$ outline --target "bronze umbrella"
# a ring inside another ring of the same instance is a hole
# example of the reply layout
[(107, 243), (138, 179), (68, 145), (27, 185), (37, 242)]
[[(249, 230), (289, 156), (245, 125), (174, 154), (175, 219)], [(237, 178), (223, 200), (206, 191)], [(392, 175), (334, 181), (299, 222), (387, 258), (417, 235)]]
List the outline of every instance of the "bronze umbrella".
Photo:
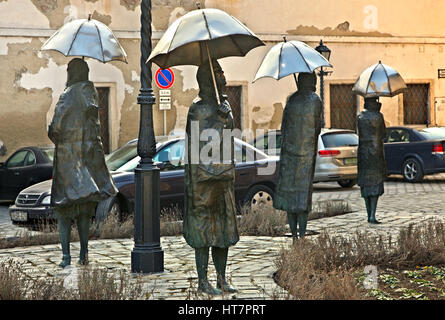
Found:
[[(198, 66), (207, 60), (211, 62), (211, 58), (218, 59), (231, 56), (244, 56), (252, 49), (259, 46), (265, 45), (256, 35), (237, 19), (222, 10), (209, 8), (191, 11), (177, 20), (168, 28), (155, 47), (147, 61), (153, 62), (163, 69), (174, 66), (185, 65), (194, 65)], [(220, 103), (218, 90), (216, 86), (216, 82), (214, 78), (213, 67), (210, 62), (217, 101)]]
[(357, 80), (352, 90), (353, 92), (366, 98), (379, 97), (391, 97), (403, 92), (407, 89), (405, 82), (398, 72), (394, 69), (380, 62), (371, 66), (364, 70)]
[(118, 41), (111, 30), (104, 24), (94, 19), (89, 15), (88, 19), (80, 19), (74, 20), (64, 25), (51, 36), (42, 46), (41, 50), (52, 50), (57, 51), (66, 56), (77, 56), (94, 58), (104, 63), (115, 60), (127, 63), (127, 54)]

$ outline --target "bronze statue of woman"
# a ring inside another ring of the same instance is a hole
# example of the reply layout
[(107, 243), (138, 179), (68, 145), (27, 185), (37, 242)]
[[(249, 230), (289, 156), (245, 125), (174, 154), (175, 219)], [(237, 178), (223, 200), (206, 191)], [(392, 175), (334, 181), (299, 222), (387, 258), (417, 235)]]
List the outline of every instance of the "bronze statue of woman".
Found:
[(60, 266), (65, 267), (71, 263), (70, 246), (71, 221), (76, 220), (80, 239), (80, 251), (79, 264), (88, 264), (88, 242), (90, 222), (98, 202), (117, 194), (117, 190), (106, 166), (100, 132), (100, 125), (98, 111), (97, 93), (92, 82), (88, 80), (89, 67), (83, 59), (75, 58), (69, 62), (67, 71), (68, 77), (65, 89), (56, 106), (54, 115), (48, 131), (48, 135), (55, 145), (55, 153), (53, 163), (53, 179), (51, 191), (51, 205), (57, 218), (63, 256)]
[[(224, 151), (223, 130), (233, 129), (233, 119), (228, 102), (221, 96), (222, 104), (218, 105), (212, 79), (209, 62), (207, 61), (198, 68), (197, 79), (199, 86), (199, 101), (194, 102), (189, 109), (186, 126), (187, 140), (187, 160), (185, 166), (185, 190), (184, 235), (186, 242), (195, 249), (195, 258), (198, 276), (198, 291), (210, 294), (221, 294), (221, 290), (228, 293), (237, 291), (227, 282), (225, 274), (229, 247), (236, 244), (239, 239), (236, 221), (236, 210), (234, 192), (235, 168), (233, 160), (233, 140), (231, 136), (231, 155), (228, 162), (223, 161)], [(201, 133), (205, 130), (212, 130), (218, 135), (216, 143), (221, 151), (219, 158), (212, 162), (205, 161), (200, 155), (208, 141), (200, 141)], [(212, 256), (217, 275), (217, 288), (212, 287), (207, 278), (209, 253), (210, 246), (212, 250)], [(218, 91), (221, 92), (226, 83), (223, 71), (217, 61), (212, 61)]]
[(358, 153), (358, 184), (361, 188), (361, 195), (365, 201), (368, 218), (368, 222), (374, 224), (380, 223), (375, 217), (378, 199), (384, 192), (384, 182), (386, 178), (386, 164), (383, 143), (387, 133), (383, 115), (380, 112), (381, 104), (377, 98), (365, 98), (364, 110), (357, 116), (357, 126), (359, 138)]
[[(279, 174), (274, 200), (274, 208), (287, 212), (288, 221), (294, 240), (305, 235), (308, 215), (312, 208), (312, 199), (313, 181), (318, 144), (318, 137), (321, 131), (322, 109), (321, 100), (315, 92), (316, 88), (316, 73), (300, 73), (298, 77), (298, 90), (288, 98), (283, 114), (281, 130), (282, 140), (281, 144)], [(297, 233), (297, 223), (298, 225), (298, 236)]]

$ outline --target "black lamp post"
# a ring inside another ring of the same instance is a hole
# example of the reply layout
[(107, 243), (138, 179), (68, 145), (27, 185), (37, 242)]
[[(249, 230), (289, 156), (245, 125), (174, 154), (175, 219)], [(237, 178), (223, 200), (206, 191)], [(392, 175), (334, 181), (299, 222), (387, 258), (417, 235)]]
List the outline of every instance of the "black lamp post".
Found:
[[(323, 67), (321, 67), (319, 72), (320, 80), (320, 93), (322, 104), (322, 127), (326, 126), (325, 125), (325, 121), (324, 102), (324, 75), (328, 75), (332, 72), (327, 72), (323, 70)], [(324, 57), (329, 61), (331, 53), (331, 51), (328, 47), (323, 44), (322, 40), (321, 39), (319, 45), (314, 49), (317, 51)]]
[(139, 164), (135, 171), (135, 205), (134, 228), (134, 247), (131, 253), (131, 264), (132, 272), (137, 273), (145, 273), (162, 272), (164, 269), (164, 262), (163, 251), (160, 244), (160, 175), (159, 168), (153, 164), (153, 157), (156, 151), (156, 144), (153, 126), (153, 118), (152, 109), (155, 102), (155, 98), (152, 87), (152, 78), (151, 63), (145, 64), (152, 50), (151, 37), (152, 37), (151, 20), (151, 0), (142, 0), (141, 7), (141, 87), (138, 99), (138, 104), (140, 104), (140, 124), (137, 151), (141, 159)]

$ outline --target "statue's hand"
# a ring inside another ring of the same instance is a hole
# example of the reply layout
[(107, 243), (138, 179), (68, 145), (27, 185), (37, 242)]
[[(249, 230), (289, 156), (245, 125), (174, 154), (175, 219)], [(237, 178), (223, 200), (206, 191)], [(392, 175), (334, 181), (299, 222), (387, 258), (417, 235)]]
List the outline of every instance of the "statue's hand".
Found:
[(230, 104), (229, 104), (228, 100), (224, 100), (219, 106), (218, 108), (218, 112), (223, 116), (226, 117), (230, 114), (231, 110)]

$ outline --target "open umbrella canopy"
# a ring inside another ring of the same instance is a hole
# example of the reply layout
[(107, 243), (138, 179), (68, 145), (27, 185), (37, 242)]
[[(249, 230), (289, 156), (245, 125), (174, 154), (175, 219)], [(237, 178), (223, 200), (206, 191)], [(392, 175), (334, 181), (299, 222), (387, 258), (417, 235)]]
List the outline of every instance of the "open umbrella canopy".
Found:
[(332, 65), (318, 52), (303, 42), (294, 40), (281, 42), (272, 47), (263, 59), (253, 81), (254, 82), (259, 79), (265, 77), (271, 77), (278, 80), (291, 74), (303, 72), (307, 73), (311, 73), (316, 69), (320, 67), (332, 67)]
[(59, 52), (66, 56), (78, 56), (94, 58), (104, 63), (114, 60), (126, 62), (127, 64), (126, 54), (111, 30), (104, 24), (94, 19), (77, 19), (66, 24), (53, 34), (44, 44), (41, 50), (54, 50)]
[(379, 61), (380, 62), (364, 70), (356, 82), (352, 90), (354, 92), (366, 98), (378, 97), (382, 96), (387, 97), (391, 97), (403, 92), (407, 88), (403, 79), (397, 71)]
[(147, 61), (153, 62), (163, 69), (180, 65), (194, 65), (198, 66), (208, 59), (207, 45), (212, 58), (217, 59), (232, 56), (244, 56), (252, 49), (259, 46), (265, 45), (258, 37), (237, 19), (222, 10), (209, 8), (191, 11), (174, 22), (166, 31), (153, 50)]

